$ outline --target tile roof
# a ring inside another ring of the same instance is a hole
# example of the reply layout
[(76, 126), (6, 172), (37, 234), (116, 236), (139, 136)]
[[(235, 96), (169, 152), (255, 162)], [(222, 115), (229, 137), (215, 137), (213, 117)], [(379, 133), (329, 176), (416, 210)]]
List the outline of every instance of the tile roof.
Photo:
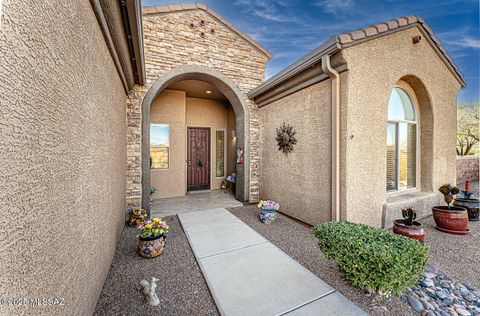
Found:
[(395, 30), (401, 27), (412, 25), (420, 25), (432, 41), (432, 44), (437, 48), (453, 69), (464, 84), (464, 78), (460, 71), (451, 58), (446, 50), (442, 47), (441, 42), (434, 34), (433, 30), (427, 25), (421, 17), (412, 15), (413, 16), (408, 16), (402, 17), (385, 22), (379, 23), (375, 25), (357, 30), (356, 31), (343, 33), (337, 36), (339, 44), (346, 44), (364, 39), (368, 39), (373, 36), (377, 36), (379, 34), (388, 30)]
[(186, 10), (190, 10), (199, 9), (205, 11), (225, 25), (229, 28), (247, 41), (257, 49), (264, 54), (270, 59), (272, 55), (269, 51), (264, 48), (249, 36), (244, 33), (237, 28), (215, 11), (211, 9), (206, 5), (199, 3), (180, 3), (182, 4), (177, 4), (154, 6), (142, 6), (142, 15), (146, 15), (164, 13), (174, 12)]
[(464, 77), (447, 52), (442, 46), (440, 40), (435, 36), (433, 31), (424, 21), (420, 16), (411, 15), (390, 20), (350, 32), (343, 33), (333, 36), (319, 47), (293, 63), (270, 78), (252, 90), (248, 95), (250, 98), (254, 98), (264, 93), (277, 86), (308, 68), (320, 62), (322, 56), (328, 54), (332, 54), (344, 48), (359, 44), (385, 35), (417, 26), (436, 51), (439, 56), (464, 88), (466, 83)]

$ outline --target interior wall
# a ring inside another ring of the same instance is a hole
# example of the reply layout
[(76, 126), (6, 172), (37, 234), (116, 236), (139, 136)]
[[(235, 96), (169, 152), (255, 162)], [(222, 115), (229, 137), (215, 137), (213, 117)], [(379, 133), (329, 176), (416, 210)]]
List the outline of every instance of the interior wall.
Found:
[(66, 4), (60, 1), (5, 1), (1, 18), (0, 43), (0, 210), (0, 298), (63, 298), (63, 305), (30, 306), (26, 305), (0, 305), (0, 315), (92, 315), (113, 258), (120, 234), (124, 226), (126, 179), (126, 94), (89, 1), (73, 1)]
[(185, 185), (186, 172), (185, 168), (186, 152), (186, 131), (185, 127), (186, 121), (186, 95), (185, 91), (167, 90), (162, 91), (152, 103), (150, 121), (151, 123), (170, 124), (170, 138), (169, 167), (166, 169), (150, 169), (151, 186), (157, 188), (157, 190), (152, 197), (154, 198), (163, 198), (179, 196), (183, 196), (186, 190)]
[[(221, 184), (231, 169), (231, 157), (235, 155), (235, 147), (231, 145), (231, 134), (228, 129), (235, 129), (235, 115), (231, 106), (221, 101), (186, 97), (186, 91), (164, 89), (152, 103), (151, 112), (151, 123), (170, 124), (170, 153), (168, 169), (150, 169), (151, 186), (157, 187), (157, 192), (153, 195), (153, 199), (183, 196), (187, 190), (187, 127), (210, 127), (211, 158), (210, 163), (210, 181), (212, 190), (220, 189)], [(225, 162), (225, 177), (217, 178), (215, 173), (216, 159), (216, 137), (215, 130), (222, 129), (226, 131)]]

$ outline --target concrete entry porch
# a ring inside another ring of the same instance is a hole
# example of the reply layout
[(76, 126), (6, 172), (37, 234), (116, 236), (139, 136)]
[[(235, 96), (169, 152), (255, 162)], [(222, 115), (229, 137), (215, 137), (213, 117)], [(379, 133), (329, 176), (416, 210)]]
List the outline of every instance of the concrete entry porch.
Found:
[(179, 197), (167, 198), (153, 200), (151, 204), (151, 216), (161, 218), (182, 213), (207, 209), (216, 208), (234, 207), (243, 206), (243, 203), (236, 200), (234, 195), (229, 191), (226, 192), (222, 190), (212, 190), (210, 191), (200, 191), (188, 193), (184, 196)]

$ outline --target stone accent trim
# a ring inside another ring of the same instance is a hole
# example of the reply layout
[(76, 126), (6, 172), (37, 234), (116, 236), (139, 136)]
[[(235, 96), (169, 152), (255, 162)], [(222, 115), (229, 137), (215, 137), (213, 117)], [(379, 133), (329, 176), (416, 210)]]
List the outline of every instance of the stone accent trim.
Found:
[[(173, 6), (173, 11), (156, 7), (155, 12), (146, 13), (149, 9), (144, 9), (143, 22), (146, 82), (144, 86), (136, 85), (129, 95), (127, 105), (127, 159), (128, 163), (127, 178), (127, 201), (128, 209), (142, 206), (142, 104), (147, 93), (159, 79), (175, 69), (184, 69), (188, 66), (198, 66), (220, 74), (217, 78), (223, 77), (227, 78), (235, 89), (248, 110), (249, 117), (245, 119), (245, 138), (244, 157), (250, 164), (245, 171), (248, 189), (244, 194), (244, 201), (255, 202), (259, 200), (258, 176), (259, 172), (259, 122), (257, 105), (247, 97), (247, 93), (257, 86), (264, 80), (265, 64), (270, 58), (233, 29), (230, 24), (226, 24), (202, 7), (180, 10), (178, 6)], [(201, 37), (189, 27), (188, 22), (203, 20), (216, 30), (215, 34)], [(181, 79), (182, 75), (173, 78), (168, 84)], [(143, 201), (147, 200), (147, 194), (143, 193)], [(205, 74), (204, 70), (197, 75)], [(223, 81), (218, 79), (219, 85)]]
[(478, 181), (480, 172), (479, 165), (480, 157), (472, 155), (473, 156), (461, 156), (457, 157), (456, 166), (457, 175), (456, 178), (457, 185), (463, 185), (466, 180), (471, 177), (473, 181)]
[(198, 3), (193, 4), (191, 3), (183, 3), (179, 4), (170, 5), (152, 6), (146, 6), (142, 7), (142, 15), (165, 13), (175, 12), (179, 11), (200, 9), (208, 13), (240, 36), (246, 40), (256, 48), (270, 59), (272, 55), (269, 51), (264, 48), (249, 36), (241, 31), (215, 11), (211, 9), (206, 5)]

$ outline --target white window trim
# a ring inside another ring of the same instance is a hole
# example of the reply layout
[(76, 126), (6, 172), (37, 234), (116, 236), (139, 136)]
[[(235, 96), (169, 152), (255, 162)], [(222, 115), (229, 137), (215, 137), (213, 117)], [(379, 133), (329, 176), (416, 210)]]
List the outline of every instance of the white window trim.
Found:
[[(150, 167), (150, 171), (161, 171), (168, 170), (170, 169), (171, 147), (171, 124), (169, 123), (152, 123), (151, 121), (150, 125), (164, 125), (168, 126), (169, 131), (168, 136), (169, 145), (168, 148), (168, 156), (167, 167), (165, 168), (154, 168)], [(151, 131), (150, 133), (150, 137), (151, 139)], [(151, 143), (148, 145), (151, 146)], [(150, 139), (149, 138), (149, 141), (150, 143)]]
[[(222, 177), (217, 177), (216, 174), (216, 165), (215, 168), (215, 179), (218, 180), (225, 179), (226, 177), (227, 153), (227, 140), (226, 129), (224, 128), (219, 128), (215, 129), (215, 149), (216, 147), (216, 132), (219, 131), (223, 131), (224, 137), (224, 176)], [(215, 153), (215, 161), (216, 159), (216, 151)]]
[[(420, 122), (419, 113), (418, 103), (416, 99), (412, 96), (411, 92), (404, 87), (399, 85), (395, 85), (393, 89), (398, 88), (403, 90), (409, 97), (411, 101), (414, 108), (415, 121), (407, 120), (388, 120), (388, 114), (387, 117), (387, 124), (392, 123), (396, 124), (396, 134), (395, 138), (396, 154), (396, 161), (397, 183), (397, 189), (388, 191), (386, 191), (387, 195), (389, 196), (420, 191), (420, 174), (419, 165), (420, 167), (419, 158), (419, 139), (419, 126)], [(416, 136), (416, 144), (415, 151), (416, 149), (415, 162), (416, 169), (415, 176), (415, 187), (411, 188), (403, 189), (398, 189), (400, 178), (400, 164), (398, 151), (399, 147), (399, 132), (398, 123), (404, 123), (415, 124)]]

